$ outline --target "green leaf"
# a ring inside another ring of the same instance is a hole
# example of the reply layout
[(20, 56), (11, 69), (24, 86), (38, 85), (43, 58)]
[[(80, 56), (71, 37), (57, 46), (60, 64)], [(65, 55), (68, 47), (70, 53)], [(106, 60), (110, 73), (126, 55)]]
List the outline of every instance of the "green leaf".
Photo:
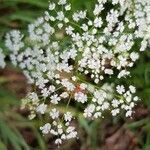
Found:
[(7, 150), (7, 148), (4, 143), (0, 140), (0, 150)]
[(28, 4), (39, 7), (44, 8), (48, 8), (48, 1), (46, 0), (4, 0), (7, 2), (11, 2), (24, 3)]
[(0, 87), (0, 104), (1, 110), (6, 110), (7, 107), (12, 105), (16, 105), (16, 106), (20, 104), (20, 102), (16, 97), (15, 95), (14, 95), (10, 92)]
[(81, 126), (82, 127), (85, 129), (89, 136), (90, 135), (91, 137), (91, 132), (90, 127), (87, 120), (82, 117), (79, 117), (78, 119), (79, 123)]
[(147, 68), (146, 66), (145, 73), (145, 82), (148, 87), (150, 84), (150, 66), (148, 66)]
[(131, 129), (137, 128), (145, 124), (150, 121), (148, 118), (146, 118), (141, 120), (128, 124), (127, 127)]
[(8, 142), (13, 146), (15, 150), (22, 150), (22, 148), (26, 148), (24, 149), (29, 150), (29, 148), (25, 142), (23, 138), (19, 133), (20, 132), (16, 132), (16, 130), (12, 130), (6, 123), (6, 122), (1, 119), (0, 120), (0, 134), (1, 138)]
[(46, 150), (46, 146), (44, 140), (41, 136), (38, 131), (34, 129), (34, 132), (38, 142), (40, 149), (41, 150)]
[(9, 80), (5, 77), (0, 77), (0, 84), (2, 84), (8, 81)]
[(143, 148), (143, 150), (150, 150), (150, 131), (147, 135), (146, 142)]

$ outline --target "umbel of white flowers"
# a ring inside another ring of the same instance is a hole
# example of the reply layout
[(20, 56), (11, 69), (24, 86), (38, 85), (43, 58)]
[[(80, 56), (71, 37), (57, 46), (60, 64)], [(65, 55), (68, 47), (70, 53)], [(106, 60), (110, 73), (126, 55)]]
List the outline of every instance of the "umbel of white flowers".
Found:
[[(130, 75), (129, 68), (133, 67), (135, 62), (139, 57), (139, 52), (145, 50), (150, 41), (150, 0), (98, 0), (93, 8), (93, 17), (89, 17), (89, 12), (86, 10), (81, 10), (71, 14), (71, 5), (65, 0), (59, 0), (55, 2), (50, 2), (49, 8), (42, 17), (38, 18), (34, 23), (28, 26), (28, 35), (24, 35), (17, 30), (13, 30), (6, 35), (5, 45), (10, 51), (10, 58), (12, 63), (16, 66), (20, 67), (30, 84), (34, 85), (33, 89), (22, 102), (22, 108), (27, 107), (31, 113), (29, 117), (32, 120), (37, 114), (41, 114), (43, 117), (48, 114), (50, 118), (40, 129), (44, 135), (49, 133), (55, 136), (55, 143), (59, 145), (64, 140), (77, 137), (77, 132), (72, 122), (76, 115), (74, 112), (69, 111), (69, 104), (76, 110), (75, 105), (79, 102), (83, 109), (82, 113), (85, 118), (92, 119), (100, 118), (104, 117), (104, 112), (110, 112), (114, 116), (118, 115), (120, 111), (125, 112), (125, 117), (130, 117), (132, 114), (134, 106), (139, 99), (135, 94), (137, 89), (132, 85), (128, 87), (125, 85), (117, 85), (114, 83), (106, 83), (107, 79), (111, 76), (117, 80), (124, 78)], [(4, 57), (5, 57), (0, 49), (0, 66), (5, 67)], [(59, 108), (62, 104), (66, 104), (66, 109), (62, 112)], [(108, 8), (108, 3), (112, 3), (112, 7)]]

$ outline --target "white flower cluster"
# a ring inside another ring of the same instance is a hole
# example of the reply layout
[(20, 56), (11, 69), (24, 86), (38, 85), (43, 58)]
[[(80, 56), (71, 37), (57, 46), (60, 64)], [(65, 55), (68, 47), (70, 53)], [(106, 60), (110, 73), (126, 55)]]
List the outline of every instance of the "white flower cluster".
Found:
[(5, 55), (3, 53), (2, 49), (0, 47), (0, 68), (4, 68), (6, 64), (4, 60), (5, 59)]
[[(114, 0), (110, 1), (106, 0), (99, 0), (95, 5), (93, 12), (93, 17), (88, 17), (88, 11), (86, 10), (77, 11), (70, 16), (71, 12), (71, 4), (68, 4), (66, 0), (58, 0), (56, 3), (50, 2), (48, 11), (46, 11), (44, 16), (37, 19), (34, 23), (29, 25), (28, 30), (28, 35), (26, 36), (15, 30), (7, 34), (6, 39), (6, 46), (11, 52), (10, 57), (13, 64), (20, 67), (23, 71), (28, 80), (29, 83), (33, 85), (33, 89), (23, 101), (22, 105), (29, 108), (31, 112), (30, 119), (33, 119), (37, 114), (44, 115), (49, 114), (50, 121), (40, 128), (43, 134), (51, 133), (56, 137), (55, 144), (61, 144), (63, 140), (77, 137), (77, 133), (75, 129), (72, 125), (72, 114), (67, 109), (63, 113), (59, 108), (59, 104), (66, 104), (67, 108), (71, 105), (75, 105), (79, 102), (83, 109), (83, 116), (87, 118), (99, 118), (104, 117), (103, 113), (109, 111), (114, 117), (122, 111), (126, 112), (126, 117), (130, 117), (135, 103), (139, 98), (135, 94), (136, 90), (134, 86), (116, 85), (116, 91), (114, 83), (110, 84), (106, 83), (107, 79), (112, 76), (119, 79), (130, 75), (128, 68), (133, 67), (135, 62), (139, 57), (139, 51), (144, 51), (146, 48), (150, 40), (150, 14), (150, 0), (136, 0), (132, 1), (128, 0)], [(107, 5), (108, 3), (112, 3), (112, 5)], [(113, 6), (110, 8), (107, 6)]]
[(124, 86), (122, 85), (118, 85), (116, 88), (116, 94), (115, 92), (111, 86), (106, 84), (107, 85), (103, 85), (100, 90), (94, 90), (94, 92), (91, 101), (92, 101), (87, 107), (84, 111), (84, 115), (85, 117), (89, 117), (94, 119), (101, 117), (105, 117), (103, 116), (102, 116), (104, 111), (109, 110), (111, 111), (112, 116), (115, 116), (119, 114), (121, 110), (125, 110), (126, 114), (126, 117), (130, 117), (132, 114), (132, 110), (135, 105), (135, 102), (139, 99), (136, 95), (135, 97), (134, 95), (136, 91), (135, 87), (131, 85), (130, 87), (129, 85), (129, 90), (126, 91)]
[(75, 131), (75, 127), (70, 124), (70, 123), (72, 119), (72, 114), (70, 112), (66, 112), (63, 116), (63, 118), (65, 122), (63, 125), (56, 120), (59, 119), (59, 115), (60, 115), (59, 111), (55, 108), (53, 108), (50, 112), (50, 117), (55, 120), (56, 121), (54, 121), (50, 124), (51, 123), (47, 123), (42, 127), (39, 128), (41, 129), (43, 134), (47, 134), (51, 133), (53, 135), (57, 137), (57, 139), (55, 141), (56, 144), (62, 144), (62, 141), (65, 140), (66, 140), (77, 137), (77, 132)]

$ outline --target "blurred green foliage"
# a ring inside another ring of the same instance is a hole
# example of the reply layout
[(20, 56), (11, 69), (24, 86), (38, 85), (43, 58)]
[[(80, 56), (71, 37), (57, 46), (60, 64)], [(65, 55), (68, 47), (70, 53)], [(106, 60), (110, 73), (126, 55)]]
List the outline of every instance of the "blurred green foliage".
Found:
[(1, 83), (0, 86), (0, 127), (0, 149), (3, 150), (7, 150), (7, 146), (9, 146), (13, 147), (14, 150), (23, 150), (21, 149), (29, 150), (33, 148), (27, 144), (25, 140), (20, 131), (27, 128), (31, 130), (31, 132), (35, 135), (37, 143), (37, 145), (41, 150), (45, 150), (45, 144), (43, 139), (39, 133), (39, 132), (33, 123), (28, 120), (20, 114), (15, 111), (13, 111), (13, 108), (18, 108), (16, 107), (20, 106), (20, 102), (16, 96), (9, 91), (7, 91), (1, 87)]
[[(15, 113), (14, 111), (10, 111), (11, 108), (15, 106), (19, 106), (20, 104), (17, 98), (9, 92), (4, 89), (2, 85), (7, 81), (7, 78), (0, 76), (0, 150), (4, 150), (7, 149), (7, 145), (11, 144), (15, 150), (27, 149), (33, 149), (26, 142), (19, 131), (17, 127), (27, 127), (31, 128), (33, 132), (36, 136), (38, 145), (40, 150), (46, 150), (46, 148), (42, 138), (35, 127), (35, 123), (30, 122), (19, 114)], [(28, 31), (26, 29), (28, 24), (38, 17), (42, 15), (42, 14), (48, 6), (48, 0), (0, 0), (0, 42), (0, 47), (4, 48), (4, 39), (6, 32), (13, 28), (20, 29), (25, 33)], [(132, 84), (136, 86), (138, 91), (138, 95), (140, 96), (142, 100), (140, 103), (144, 105), (146, 108), (150, 108), (150, 49), (141, 54), (140, 60), (137, 62), (135, 67), (131, 71), (131, 78), (127, 79), (125, 84)], [(92, 123), (79, 117), (79, 123), (82, 128), (86, 131), (88, 137), (86, 142), (91, 144), (93, 147), (93, 149), (96, 149), (97, 143), (97, 131), (100, 125), (101, 125), (100, 121), (93, 121)], [(144, 118), (134, 122), (128, 125), (128, 126), (132, 131), (136, 132), (139, 127), (143, 127), (146, 133), (145, 140), (139, 139), (144, 150), (150, 150), (150, 118)], [(95, 0), (84, 0), (86, 1), (78, 0), (70, 0), (73, 7), (73, 11), (84, 8), (88, 8), (88, 11), (92, 13), (91, 9)], [(4, 49), (6, 53), (8, 51)], [(60, 108), (63, 109), (65, 108)]]

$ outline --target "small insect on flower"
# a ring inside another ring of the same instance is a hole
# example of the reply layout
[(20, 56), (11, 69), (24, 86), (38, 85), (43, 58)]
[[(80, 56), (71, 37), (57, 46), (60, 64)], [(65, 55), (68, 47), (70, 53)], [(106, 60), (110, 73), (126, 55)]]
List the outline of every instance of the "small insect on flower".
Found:
[(2, 49), (0, 47), (0, 67), (3, 68), (4, 68), (6, 64), (4, 60), (5, 59), (5, 55), (3, 53)]

